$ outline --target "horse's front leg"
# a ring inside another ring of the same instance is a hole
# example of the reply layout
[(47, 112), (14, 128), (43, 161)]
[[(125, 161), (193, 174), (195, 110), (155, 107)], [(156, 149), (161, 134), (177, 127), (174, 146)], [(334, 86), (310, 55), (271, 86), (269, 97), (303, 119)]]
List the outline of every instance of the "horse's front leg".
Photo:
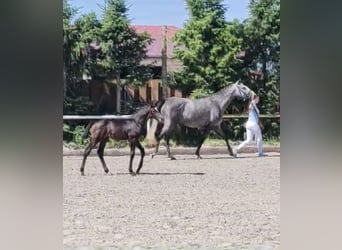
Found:
[(143, 165), (143, 159), (145, 155), (145, 151), (143, 147), (139, 141), (137, 141), (137, 147), (139, 148), (141, 155), (141, 157), (138, 168), (136, 172), (136, 174), (140, 174), (139, 173)]
[(228, 140), (227, 136), (223, 131), (220, 125), (216, 127), (215, 126), (214, 130), (217, 134), (225, 140), (230, 156), (234, 156), (234, 154)]
[(131, 175), (135, 175), (135, 174), (132, 167), (133, 161), (135, 154), (135, 147), (136, 142), (133, 140), (134, 141), (130, 141), (130, 159), (129, 168), (129, 172)]

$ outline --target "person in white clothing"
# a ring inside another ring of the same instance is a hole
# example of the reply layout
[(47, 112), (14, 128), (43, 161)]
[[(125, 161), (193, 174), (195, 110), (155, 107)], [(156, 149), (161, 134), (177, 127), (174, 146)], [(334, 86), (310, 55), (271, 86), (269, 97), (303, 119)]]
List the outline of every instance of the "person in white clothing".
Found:
[(239, 145), (238, 145), (234, 151), (234, 156), (237, 157), (237, 153), (246, 145), (252, 142), (253, 136), (254, 135), (256, 140), (258, 152), (259, 157), (265, 156), (267, 155), (263, 153), (263, 149), (262, 134), (261, 129), (259, 125), (259, 108), (258, 110), (257, 105), (259, 102), (259, 96), (255, 94), (253, 94), (249, 107), (248, 119), (246, 123), (246, 129), (247, 137), (245, 141), (244, 141)]

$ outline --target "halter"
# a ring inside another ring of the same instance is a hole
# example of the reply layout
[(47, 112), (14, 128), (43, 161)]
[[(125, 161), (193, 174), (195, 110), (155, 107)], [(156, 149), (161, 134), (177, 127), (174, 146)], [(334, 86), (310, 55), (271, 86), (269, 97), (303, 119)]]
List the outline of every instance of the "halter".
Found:
[(236, 85), (238, 89), (241, 96), (245, 96), (243, 98), (244, 102), (246, 99), (246, 95), (241, 89), (241, 85), (238, 84), (238, 82), (235, 83), (238, 85)]

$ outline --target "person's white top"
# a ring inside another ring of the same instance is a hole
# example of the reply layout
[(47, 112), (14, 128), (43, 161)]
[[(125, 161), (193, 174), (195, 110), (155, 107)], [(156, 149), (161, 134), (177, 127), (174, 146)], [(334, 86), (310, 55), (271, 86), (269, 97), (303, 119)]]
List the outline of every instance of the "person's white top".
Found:
[[(256, 105), (252, 102), (250, 105), (248, 120), (249, 123), (258, 123), (259, 110)], [(253, 107), (254, 105), (254, 109)]]

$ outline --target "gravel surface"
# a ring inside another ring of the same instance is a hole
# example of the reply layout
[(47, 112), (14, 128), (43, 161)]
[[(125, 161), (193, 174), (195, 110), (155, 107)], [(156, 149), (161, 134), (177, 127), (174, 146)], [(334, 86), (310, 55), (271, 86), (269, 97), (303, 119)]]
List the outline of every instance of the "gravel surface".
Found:
[[(153, 160), (147, 154), (140, 176), (132, 176), (128, 174), (129, 156), (104, 157), (111, 172), (108, 176), (104, 174), (100, 161), (97, 157), (88, 157), (85, 169), (86, 176), (82, 177), (79, 170), (82, 156), (64, 156), (63, 161), (64, 188), (63, 217), (64, 249), (214, 249), (256, 249), (263, 250), (280, 249), (280, 153), (268, 153), (268, 157), (258, 158), (255, 153), (246, 153), (235, 159), (226, 154), (204, 155), (200, 161), (193, 155), (176, 155), (177, 160), (171, 161), (164, 155), (157, 155)], [(134, 171), (138, 163), (139, 154), (134, 159)]]

